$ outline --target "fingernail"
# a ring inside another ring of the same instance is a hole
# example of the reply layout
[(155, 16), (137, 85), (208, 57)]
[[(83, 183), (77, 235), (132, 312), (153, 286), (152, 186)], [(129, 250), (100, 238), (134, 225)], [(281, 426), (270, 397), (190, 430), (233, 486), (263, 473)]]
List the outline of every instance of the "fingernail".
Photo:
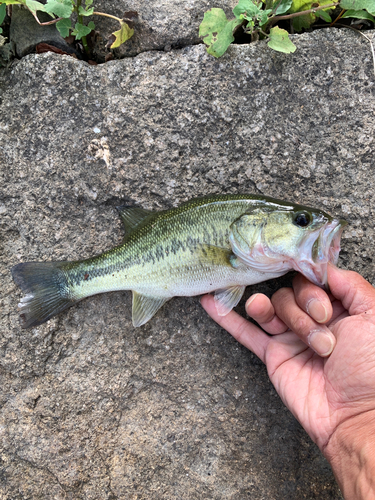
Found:
[(247, 300), (246, 304), (246, 307), (248, 307), (259, 294), (257, 293), (253, 295)]
[(313, 330), (308, 337), (308, 343), (313, 350), (318, 354), (323, 357), (325, 357), (331, 354), (335, 345), (335, 338), (331, 332), (318, 330)]
[(327, 321), (328, 317), (328, 312), (326, 308), (323, 303), (316, 299), (312, 299), (308, 302), (307, 307), (307, 311), (310, 316), (316, 321), (319, 323), (323, 323)]

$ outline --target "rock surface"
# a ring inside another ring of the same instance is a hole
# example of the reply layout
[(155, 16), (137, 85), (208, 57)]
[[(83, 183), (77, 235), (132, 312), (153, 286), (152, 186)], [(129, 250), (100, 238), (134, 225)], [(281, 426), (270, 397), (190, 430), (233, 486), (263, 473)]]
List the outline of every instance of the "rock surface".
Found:
[[(21, 292), (12, 281), (9, 270), (17, 262), (37, 260), (72, 260), (98, 254), (120, 242), (123, 231), (114, 206), (126, 203), (156, 209), (171, 207), (195, 196), (226, 192), (256, 192), (320, 207), (349, 221), (342, 242), (341, 266), (352, 268), (374, 283), (374, 189), (373, 172), (375, 115), (374, 80), (370, 47), (352, 32), (326, 30), (293, 38), (298, 50), (291, 56), (270, 51), (264, 43), (231, 47), (220, 61), (207, 55), (202, 45), (169, 52), (147, 52), (136, 57), (93, 67), (69, 57), (50, 54), (30, 55), (0, 74), (0, 277), (0, 419), (1, 497), (5, 499), (246, 499), (341, 499), (328, 463), (281, 402), (268, 379), (264, 365), (207, 317), (196, 298), (173, 298), (145, 327), (131, 327), (131, 292), (113, 293), (89, 298), (40, 327), (25, 331), (19, 328), (16, 308)], [(258, 285), (255, 289), (272, 294), (287, 278)], [(244, 301), (236, 308), (244, 315)]]
[[(10, 29), (10, 41), (14, 48), (16, 55), (20, 58), (35, 51), (36, 47), (39, 43), (44, 43), (52, 45), (67, 53), (74, 53), (74, 51), (60, 35), (55, 25), (39, 25), (26, 7), (14, 5), (12, 8), (12, 13)], [(38, 17), (40, 22), (49, 22), (52, 18), (46, 13), (38, 12)]]

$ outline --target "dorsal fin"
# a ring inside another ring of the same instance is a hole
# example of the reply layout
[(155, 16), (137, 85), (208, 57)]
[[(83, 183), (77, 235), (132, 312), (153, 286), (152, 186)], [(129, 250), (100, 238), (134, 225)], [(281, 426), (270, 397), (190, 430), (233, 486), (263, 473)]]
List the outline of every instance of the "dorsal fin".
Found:
[(138, 207), (118, 206), (117, 209), (125, 227), (126, 232), (129, 232), (133, 230), (146, 218), (154, 212)]

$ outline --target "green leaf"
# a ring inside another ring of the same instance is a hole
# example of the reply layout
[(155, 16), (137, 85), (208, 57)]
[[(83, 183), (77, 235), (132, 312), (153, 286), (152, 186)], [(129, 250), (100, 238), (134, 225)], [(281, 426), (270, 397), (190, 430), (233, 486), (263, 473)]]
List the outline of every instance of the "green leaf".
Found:
[(6, 14), (6, 4), (1, 4), (0, 7), (0, 25), (2, 24), (5, 18)]
[(71, 1), (72, 0), (48, 0), (45, 6), (45, 11), (49, 13), (49, 14), (53, 14), (57, 16), (57, 17), (70, 18), (71, 15), (73, 10), (73, 5)]
[(281, 15), (286, 13), (290, 8), (292, 6), (293, 0), (281, 0), (281, 2), (279, 1), (274, 2), (274, 8), (278, 3), (278, 6), (275, 13), (277, 15)]
[(80, 23), (76, 23), (75, 25), (75, 29), (73, 30), (71, 34), (78, 40), (80, 40), (83, 36), (87, 36), (95, 27), (95, 25), (92, 21), (86, 26)]
[(372, 14), (375, 13), (375, 0), (341, 0), (340, 5), (341, 8), (348, 10), (358, 11), (362, 10), (366, 10)]
[(375, 23), (375, 18), (365, 10), (359, 11), (352, 10), (348, 10), (340, 17), (345, 18), (352, 18), (363, 19), (367, 19)]
[(93, 14), (94, 10), (94, 8), (89, 8), (91, 9), (86, 10), (81, 6), (79, 6), (78, 14), (85, 16), (89, 16)]
[(259, 21), (259, 25), (261, 26), (265, 25), (268, 21), (269, 19), (268, 15), (272, 12), (272, 9), (266, 9), (268, 10), (261, 11), (257, 17)]
[[(325, 5), (333, 4), (331, 0), (319, 0), (319, 3), (314, 0), (293, 0), (292, 5), (289, 12), (291, 13), (300, 12), (304, 11), (309, 10), (317, 6), (317, 2), (320, 7), (321, 7)], [(334, 6), (333, 8), (332, 6), (327, 8), (327, 10), (333, 10)], [(367, 1), (371, 1), (375, 2), (375, 0), (365, 0)], [(351, 0), (349, 1), (353, 1), (355, 0)]]
[(308, 29), (316, 20), (316, 16), (313, 14), (307, 14), (292, 19), (292, 24), (295, 31), (300, 32), (304, 29)]
[[(41, 11), (45, 11), (45, 6), (39, 2), (34, 0), (26, 0), (26, 2), (25, 4), (34, 15), (38, 10)], [(22, 3), (24, 3), (23, 1)]]
[(273, 49), (280, 52), (287, 53), (291, 53), (296, 50), (296, 46), (290, 41), (287, 31), (276, 26), (270, 30), (268, 46)]
[[(292, 19), (292, 23), (295, 30), (299, 32), (304, 28), (307, 29), (316, 21), (317, 14), (310, 13), (296, 17)], [(293, 0), (292, 6), (288, 12), (289, 13), (301, 12), (312, 9), (316, 4), (314, 0)], [(331, 0), (320, 0), (318, 5), (322, 6), (332, 3)], [(327, 11), (334, 9), (328, 6)], [(374, 2), (375, 0), (370, 0)]]
[(202, 22), (199, 27), (199, 36), (203, 38), (204, 43), (208, 46), (212, 45), (214, 42), (213, 38), (219, 33), (223, 30), (228, 21), (226, 15), (222, 9), (218, 8), (213, 8), (206, 12), (205, 13)]
[(234, 41), (233, 32), (242, 22), (242, 19), (235, 19), (228, 21), (224, 12), (222, 9), (213, 8), (205, 13), (203, 20), (199, 28), (199, 35), (204, 38), (202, 39), (207, 46), (207, 52), (215, 57), (219, 57), (224, 54), (230, 44)]
[(26, 0), (1, 0), (1, 4), (10, 5), (17, 4), (21, 4), (26, 5)]
[(63, 38), (65, 38), (69, 36), (70, 35), (70, 31), (72, 28), (71, 23), (71, 19), (69, 18), (67, 19), (63, 19), (59, 21), (56, 23), (56, 27)]
[(323, 10), (316, 12), (316, 15), (323, 19), (325, 21), (329, 23), (333, 22), (329, 14)]
[(257, 15), (260, 11), (260, 10), (256, 4), (255, 4), (250, 0), (239, 0), (238, 4), (234, 7), (233, 12), (236, 17), (236, 18), (240, 19), (241, 14), (245, 19), (250, 19)]
[(115, 40), (113, 43), (110, 48), (112, 49), (118, 47), (132, 37), (134, 33), (134, 29), (130, 28), (128, 24), (122, 21), (120, 22), (121, 26), (120, 30), (117, 31), (111, 34), (115, 36)]
[(92, 5), (93, 1), (94, 0), (86, 0), (85, 4), (86, 8), (86, 9), (90, 7)]
[[(302, 29), (308, 29), (315, 21), (317, 17), (313, 14), (307, 14), (296, 17), (292, 19), (293, 28), (298, 32), (302, 31)], [(293, 0), (292, 5), (289, 11), (291, 13), (301, 12), (306, 10), (310, 10), (312, 7), (313, 0)]]
[(230, 44), (234, 41), (233, 32), (238, 25), (242, 24), (242, 19), (233, 19), (226, 24), (224, 28), (220, 33), (216, 34), (214, 44), (213, 42), (211, 46), (207, 47), (207, 52), (217, 58), (222, 56), (226, 51)]

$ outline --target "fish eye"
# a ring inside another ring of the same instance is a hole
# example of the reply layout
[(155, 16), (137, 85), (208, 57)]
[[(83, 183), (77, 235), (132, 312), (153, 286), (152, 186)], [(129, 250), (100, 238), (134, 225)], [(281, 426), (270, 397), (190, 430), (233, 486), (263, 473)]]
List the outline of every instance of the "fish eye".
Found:
[(309, 213), (307, 212), (298, 212), (295, 216), (293, 221), (295, 225), (299, 226), (300, 227), (305, 227), (309, 225), (311, 223), (312, 219)]

